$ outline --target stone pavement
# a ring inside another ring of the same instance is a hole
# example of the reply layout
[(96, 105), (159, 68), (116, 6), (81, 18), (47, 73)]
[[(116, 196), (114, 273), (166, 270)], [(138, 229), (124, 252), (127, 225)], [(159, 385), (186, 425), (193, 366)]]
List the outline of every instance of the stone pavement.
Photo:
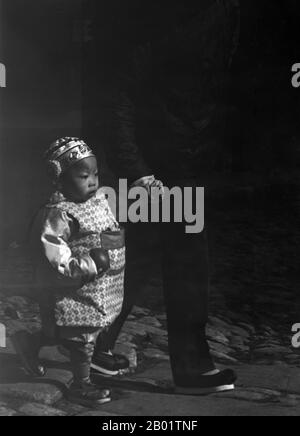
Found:
[[(130, 373), (116, 378), (95, 377), (95, 382), (113, 389), (113, 401), (98, 410), (89, 410), (83, 407), (68, 403), (64, 398), (64, 393), (71, 379), (67, 358), (63, 356), (57, 348), (44, 348), (41, 356), (48, 368), (46, 379), (31, 381), (24, 373), (15, 355), (9, 340), (5, 349), (1, 349), (0, 358), (0, 416), (6, 416), (120, 416), (220, 416), (298, 416), (300, 412), (300, 399), (299, 354), (278, 337), (272, 329), (265, 326), (259, 331), (245, 321), (243, 315), (239, 320), (237, 314), (232, 314), (233, 319), (213, 315), (209, 321), (208, 334), (213, 354), (220, 367), (228, 365), (236, 369), (240, 377), (235, 392), (199, 397), (190, 397), (174, 395), (167, 346), (166, 316), (163, 312), (154, 313), (149, 309), (136, 307), (127, 322), (118, 342), (116, 350), (127, 355), (131, 363)], [(23, 297), (10, 297), (3, 306), (9, 333), (21, 327), (32, 329), (36, 321), (36, 308)], [(10, 310), (4, 308), (9, 304)]]

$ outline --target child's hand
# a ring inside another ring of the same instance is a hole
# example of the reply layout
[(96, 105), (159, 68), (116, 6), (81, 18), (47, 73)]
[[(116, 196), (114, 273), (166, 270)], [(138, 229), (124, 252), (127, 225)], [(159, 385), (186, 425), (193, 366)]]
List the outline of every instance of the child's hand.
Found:
[(108, 251), (101, 248), (91, 249), (90, 254), (91, 258), (93, 259), (96, 265), (98, 270), (98, 274), (101, 275), (107, 272), (110, 268), (110, 260)]

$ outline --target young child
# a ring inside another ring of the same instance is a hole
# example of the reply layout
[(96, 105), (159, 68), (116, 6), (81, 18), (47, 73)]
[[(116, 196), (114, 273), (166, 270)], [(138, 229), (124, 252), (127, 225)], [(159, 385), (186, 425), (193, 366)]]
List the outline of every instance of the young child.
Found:
[[(108, 327), (120, 314), (123, 302), (125, 257), (125, 243), (124, 232), (119, 226), (109, 206), (105, 196), (99, 187), (97, 160), (91, 149), (80, 139), (67, 137), (58, 140), (52, 144), (46, 154), (46, 161), (56, 188), (48, 204), (39, 212), (33, 227), (33, 248), (38, 258), (37, 281), (41, 287), (39, 300), (40, 304), (44, 340), (43, 344), (52, 339), (57, 340), (69, 351), (74, 380), (69, 391), (69, 400), (85, 405), (97, 405), (110, 401), (110, 391), (100, 389), (90, 382), (90, 367), (96, 341), (99, 333)], [(39, 365), (37, 371), (43, 372)]]

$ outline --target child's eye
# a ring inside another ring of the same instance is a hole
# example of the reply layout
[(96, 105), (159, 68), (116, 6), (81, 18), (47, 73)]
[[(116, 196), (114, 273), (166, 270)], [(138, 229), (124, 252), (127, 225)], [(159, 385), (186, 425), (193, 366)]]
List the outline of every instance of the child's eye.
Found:
[(80, 175), (80, 178), (83, 179), (87, 179), (88, 177), (88, 175)]

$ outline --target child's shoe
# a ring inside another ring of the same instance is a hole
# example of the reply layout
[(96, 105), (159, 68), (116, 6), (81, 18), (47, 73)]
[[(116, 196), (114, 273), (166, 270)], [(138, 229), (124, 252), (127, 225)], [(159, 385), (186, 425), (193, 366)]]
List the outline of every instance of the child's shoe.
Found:
[(102, 352), (97, 354), (93, 356), (91, 367), (92, 371), (98, 373), (102, 375), (113, 376), (120, 374), (120, 372), (128, 369), (130, 365), (129, 360), (124, 356), (110, 352)]
[(46, 373), (45, 366), (41, 365), (38, 358), (39, 348), (40, 343), (36, 335), (33, 335), (26, 331), (20, 331), (11, 336), (11, 341), (14, 347), (17, 354), (18, 355), (27, 374), (33, 377), (44, 377)]
[(111, 394), (110, 390), (106, 389), (101, 389), (94, 385), (90, 382), (85, 382), (81, 384), (75, 383), (74, 382), (71, 386), (68, 393), (67, 398), (69, 401), (83, 406), (94, 408), (98, 407), (111, 401)]

